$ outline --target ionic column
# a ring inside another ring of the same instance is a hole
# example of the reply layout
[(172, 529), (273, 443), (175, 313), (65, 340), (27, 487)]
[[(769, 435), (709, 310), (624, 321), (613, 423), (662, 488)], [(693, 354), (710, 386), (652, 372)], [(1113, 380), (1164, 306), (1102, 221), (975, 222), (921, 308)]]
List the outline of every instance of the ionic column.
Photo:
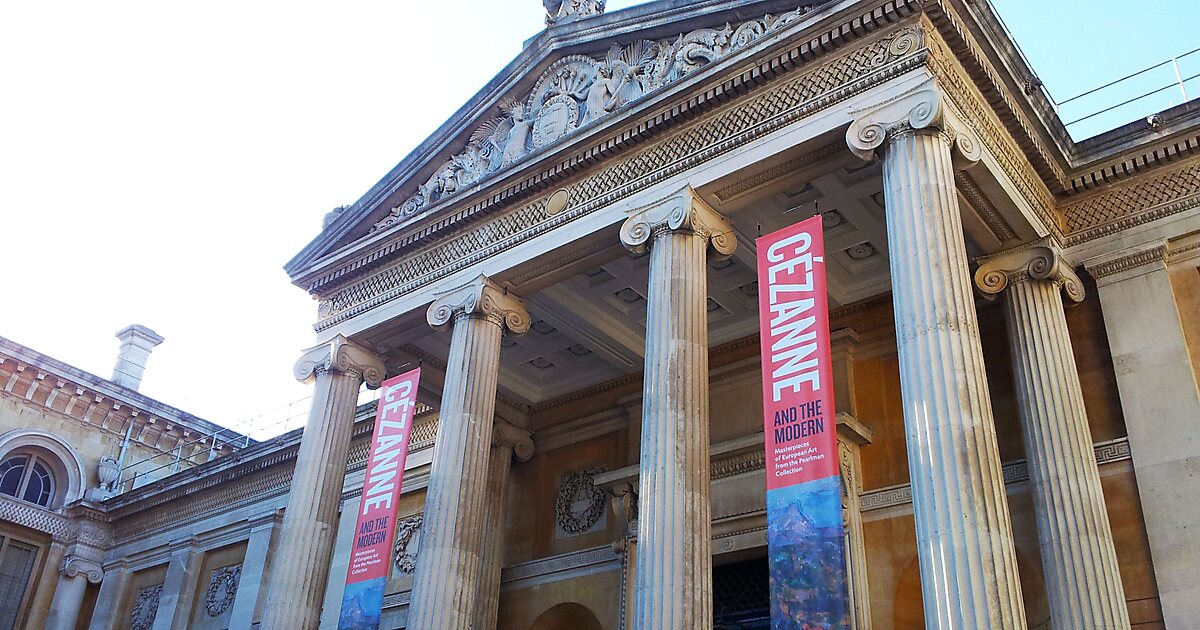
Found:
[(709, 400), (708, 389), (707, 256), (728, 257), (737, 245), (728, 221), (707, 206), (689, 186), (667, 199), (633, 212), (621, 227), (621, 242), (633, 252), (650, 251), (640, 462), (638, 544), (634, 606), (634, 628), (645, 630), (692, 630), (712, 627)]
[(59, 568), (59, 576), (44, 627), (47, 630), (74, 630), (77, 626), (79, 616), (88, 583), (99, 584), (104, 574), (100, 564), (97, 560), (68, 554), (63, 560)]
[(1053, 628), (1126, 629), (1130, 627), (1118, 564), (1076, 366), (1071, 347), (1061, 293), (1077, 303), (1084, 298), (1082, 283), (1056, 249), (1045, 241), (1035, 246), (991, 257), (975, 272), (976, 285), (988, 297), (1002, 293), (1028, 468), (1030, 477), (1045, 580)]
[(907, 446), (927, 629), (967, 630), (1026, 627), (1008, 510), (982, 354), (954, 178), (954, 157), (970, 162), (980, 159), (978, 144), (958, 125), (950, 124), (939, 93), (929, 88), (909, 93), (873, 110), (860, 112), (846, 134), (851, 150), (864, 159), (882, 158), (891, 277)]
[(496, 418), (493, 433), (493, 439), (489, 460), (484, 550), (480, 576), (475, 628), (482, 629), (495, 628), (497, 624), (500, 582), (503, 559), (504, 515), (510, 469), (514, 455), (522, 462), (527, 461), (533, 456), (534, 446), (529, 433), (502, 420)]
[(361, 382), (377, 386), (385, 375), (383, 360), (339, 334), (331, 340), (307, 351), (296, 364), (294, 372), (298, 380), (316, 383), (311, 409), (294, 469), (288, 503), (283, 519), (269, 581), (268, 599), (261, 625), (262, 630), (288, 630), (317, 627), (336, 529), (347, 456)]
[(268, 513), (251, 519), (246, 551), (244, 556), (239, 584), (232, 607), (229, 622), (229, 630), (251, 630), (265, 579), (270, 574), (268, 569), (271, 558), (270, 549), (272, 539), (278, 528), (278, 512), (274, 510)]
[(439, 298), (431, 305), (426, 319), (437, 329), (453, 328), (439, 419), (439, 425), (426, 499), (420, 554), (417, 559), (408, 623), (409, 630), (464, 630), (474, 628), (485, 543), (484, 530), (487, 513), (488, 473), (502, 332), (506, 327), (512, 334), (524, 334), (531, 323), (522, 301), (506, 292), (483, 276)]

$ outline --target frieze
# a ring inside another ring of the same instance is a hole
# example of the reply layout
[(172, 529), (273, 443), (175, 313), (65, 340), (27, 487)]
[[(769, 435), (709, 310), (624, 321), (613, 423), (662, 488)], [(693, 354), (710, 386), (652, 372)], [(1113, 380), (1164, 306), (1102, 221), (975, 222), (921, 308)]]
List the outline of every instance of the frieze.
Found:
[(612, 204), (650, 186), (829, 107), (874, 84), (883, 82), (926, 63), (920, 28), (911, 25), (897, 29), (795, 77), (744, 102), (660, 140), (643, 151), (600, 168), (566, 186), (569, 201), (566, 210), (552, 217), (547, 211), (545, 199), (537, 199), (445, 241), (425, 247), (364, 278), (338, 290), (320, 300), (316, 328), (320, 331), (507, 249)]
[(549, 574), (580, 569), (590, 566), (611, 562), (616, 562), (618, 558), (611, 545), (604, 545), (594, 548), (536, 560), (504, 568), (502, 572), (501, 582), (504, 583), (544, 576)]
[[(866, 512), (904, 505), (911, 504), (912, 500), (911, 484), (901, 484), (895, 486), (863, 492), (859, 497), (861, 511)], [(1131, 459), (1131, 453), (1127, 437), (1094, 444), (1093, 451), (1098, 465), (1104, 465)], [(1029, 479), (1026, 460), (1020, 460), (1004, 464), (1002, 474), (1005, 484), (1019, 483)]]
[(65, 541), (72, 529), (70, 520), (60, 515), (39, 506), (14, 499), (4, 495), (0, 495), (0, 521), (8, 522), (50, 535), (54, 540)]
[(222, 567), (214, 570), (211, 575), (205, 598), (205, 610), (208, 616), (213, 618), (220, 617), (228, 611), (234, 602), (239, 585), (242, 568), (242, 564)]
[[(1068, 231), (1074, 233), (1153, 210), (1165, 204), (1172, 204), (1178, 211), (1200, 205), (1200, 160), (1194, 160), (1151, 178), (1126, 182), (1066, 204), (1062, 209), (1067, 222)], [(1158, 213), (1154, 218), (1160, 218), (1166, 214)]]
[(1165, 264), (1168, 250), (1164, 244), (1135, 252), (1131, 254), (1093, 266), (1088, 266), (1087, 269), (1094, 279), (1099, 279), (1150, 264), (1155, 263)]
[[(525, 157), (576, 133), (580, 128), (621, 109), (719, 59), (743, 49), (762, 38), (785, 28), (813, 10), (809, 6), (778, 16), (769, 15), (734, 26), (727, 24), (721, 29), (704, 28), (659, 41), (641, 40), (625, 45), (614, 43), (603, 57), (571, 55), (555, 61), (544, 71), (529, 94), (500, 103), (501, 116), (482, 123), (471, 135), (467, 147), (444, 164), (403, 203), (393, 208), (389, 216), (375, 225), (373, 230), (383, 229), (473, 186), (487, 176), (520, 161)], [(579, 0), (557, 3), (569, 7)]]

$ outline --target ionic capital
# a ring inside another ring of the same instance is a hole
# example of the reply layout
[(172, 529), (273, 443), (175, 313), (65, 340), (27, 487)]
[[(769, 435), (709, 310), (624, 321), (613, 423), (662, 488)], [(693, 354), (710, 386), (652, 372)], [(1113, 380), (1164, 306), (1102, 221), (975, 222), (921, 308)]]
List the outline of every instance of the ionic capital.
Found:
[(485, 276), (480, 275), (469, 283), (443, 294), (434, 301), (427, 311), (427, 321), (430, 326), (439, 330), (447, 329), (451, 323), (460, 317), (472, 317), (490, 320), (513, 334), (519, 335), (525, 333), (530, 327), (531, 321), (523, 300), (507, 292)]
[(527, 461), (534, 455), (534, 445), (530, 433), (496, 417), (493, 427), (493, 446), (511, 447), (516, 458), (523, 462)]
[(1033, 280), (1053, 282), (1059, 286), (1066, 297), (1076, 303), (1084, 299), (1085, 293), (1082, 283), (1060, 251), (1046, 238), (1030, 246), (1003, 253), (984, 259), (974, 275), (976, 286), (985, 297), (993, 297), (1004, 291), (1008, 286), (1021, 282)]
[(73, 578), (82, 575), (86, 578), (89, 583), (96, 584), (100, 583), (103, 578), (103, 570), (100, 563), (96, 561), (74, 555), (69, 555), (64, 557), (60, 566), (60, 573), (66, 577)]
[(855, 119), (847, 131), (846, 138), (850, 150), (862, 160), (871, 161), (880, 157), (879, 150), (890, 140), (900, 134), (926, 130), (940, 133), (946, 141), (951, 143), (956, 166), (962, 168), (972, 165), (982, 157), (982, 150), (974, 134), (954, 122), (946, 115), (944, 98), (935, 88), (923, 87), (899, 96), (880, 105), (854, 112)]
[(305, 351), (294, 367), (294, 375), (300, 382), (307, 382), (321, 372), (331, 372), (356, 375), (361, 378), (371, 387), (377, 387), (385, 377), (386, 371), (383, 360), (376, 354), (351, 341), (343, 335), (339, 334), (328, 341)]
[(731, 256), (736, 249), (737, 242), (729, 221), (710, 207), (689, 185), (671, 196), (644, 207), (632, 211), (621, 227), (620, 238), (623, 245), (635, 253), (641, 253), (647, 250), (656, 235), (668, 232), (681, 231), (693, 233), (707, 240), (711, 258), (722, 259)]

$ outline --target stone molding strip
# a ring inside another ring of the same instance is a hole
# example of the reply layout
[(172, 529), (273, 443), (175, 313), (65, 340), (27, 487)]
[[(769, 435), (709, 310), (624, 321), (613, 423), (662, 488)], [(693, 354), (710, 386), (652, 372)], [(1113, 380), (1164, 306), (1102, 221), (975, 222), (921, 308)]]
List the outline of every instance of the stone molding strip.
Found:
[(1167, 245), (1160, 245), (1145, 249), (1096, 265), (1087, 267), (1088, 271), (1095, 280), (1114, 275), (1153, 263), (1165, 263), (1167, 256)]
[[(860, 497), (861, 512), (866, 512), (904, 505), (911, 504), (912, 500), (911, 484), (897, 485), (863, 492)], [(1094, 444), (1094, 452), (1098, 465), (1104, 465), (1131, 459), (1131, 453), (1127, 438), (1117, 439)], [(1005, 485), (1027, 481), (1029, 477), (1026, 460), (1019, 460), (1003, 465), (1003, 477)]]
[(65, 542), (72, 530), (72, 523), (68, 518), (34, 504), (18, 500), (4, 495), (0, 495), (0, 521), (11, 523), (48, 535), (55, 541)]
[(501, 583), (508, 585), (507, 588), (522, 588), (521, 584), (513, 584), (538, 579), (542, 583), (550, 576), (570, 572), (572, 576), (620, 569), (620, 559), (609, 543), (594, 548), (562, 554), (505, 567), (502, 571)]

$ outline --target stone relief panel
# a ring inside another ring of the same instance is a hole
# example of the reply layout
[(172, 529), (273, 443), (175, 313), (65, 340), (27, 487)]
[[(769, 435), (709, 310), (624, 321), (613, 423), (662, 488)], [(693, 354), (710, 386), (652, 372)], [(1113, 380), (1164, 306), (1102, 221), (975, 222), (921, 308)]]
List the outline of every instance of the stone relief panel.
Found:
[(205, 610), (208, 616), (214, 618), (222, 616), (232, 607), (239, 586), (242, 564), (220, 567), (214, 570), (211, 575), (205, 598)]
[(393, 551), (394, 555), (394, 564), (398, 575), (412, 575), (415, 571), (417, 558), (419, 551), (423, 518), (423, 513), (408, 517), (397, 522), (397, 527)]
[[(770, 15), (736, 25), (727, 24), (721, 29), (704, 28), (659, 41), (641, 40), (625, 45), (614, 43), (603, 58), (584, 55), (571, 55), (555, 61), (541, 76), (530, 93), (523, 98), (512, 98), (500, 104), (501, 116), (485, 122), (473, 132), (465, 149), (447, 161), (410, 197), (374, 226), (374, 230), (385, 228), (479, 182), (487, 175), (510, 165), (527, 155), (565, 138), (588, 124), (643, 98), (647, 94), (674, 82), (704, 66), (744, 48), (763, 37), (783, 29), (811, 11), (811, 7), (802, 7), (778, 16)], [(557, 5), (603, 4), (564, 0)]]
[(602, 530), (605, 526), (605, 511), (606, 499), (603, 490), (594, 484), (594, 477), (606, 471), (606, 467), (598, 466), (569, 472), (560, 477), (555, 501), (556, 531), (557, 537), (562, 538)]
[(160, 583), (142, 588), (138, 593), (131, 610), (130, 625), (131, 630), (148, 630), (152, 627), (158, 610), (163, 584)]
[(542, 0), (547, 13), (546, 20), (547, 25), (552, 25), (565, 20), (571, 20), (603, 13), (605, 6), (605, 0)]

